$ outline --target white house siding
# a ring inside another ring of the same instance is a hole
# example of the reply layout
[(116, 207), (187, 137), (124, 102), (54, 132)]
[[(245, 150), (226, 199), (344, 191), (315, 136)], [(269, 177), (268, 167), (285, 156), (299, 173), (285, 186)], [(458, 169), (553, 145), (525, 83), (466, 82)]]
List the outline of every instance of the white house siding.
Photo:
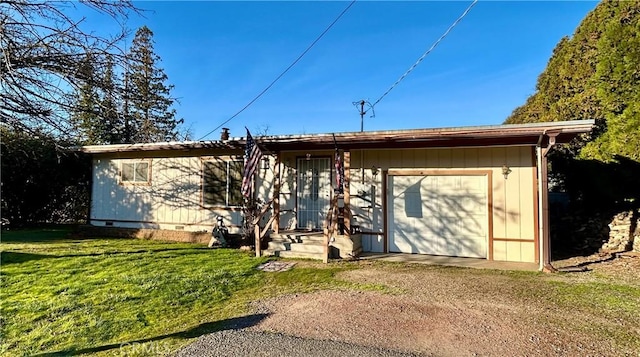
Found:
[[(91, 224), (104, 226), (108, 224), (118, 227), (136, 228), (181, 229), (188, 231), (210, 231), (219, 216), (223, 217), (225, 224), (231, 227), (231, 231), (237, 231), (242, 222), (242, 216), (239, 209), (212, 207), (205, 207), (202, 203), (202, 159), (215, 157), (212, 155), (204, 154), (196, 156), (146, 157), (139, 155), (135, 158), (120, 158), (100, 157), (94, 158), (91, 218)], [(119, 184), (119, 170), (121, 163), (133, 160), (148, 160), (151, 164), (151, 184)], [(273, 183), (272, 170), (260, 170), (258, 172), (257, 182), (260, 194), (271, 195), (272, 188), (263, 182)], [(222, 155), (228, 157), (230, 152)]]
[[(488, 170), (492, 173), (491, 196), (491, 213), (492, 223), (490, 257), (495, 260), (534, 262), (536, 258), (536, 210), (535, 171), (532, 147), (500, 147), (498, 148), (467, 148), (368, 150), (352, 150), (351, 155), (351, 208), (362, 231), (377, 233), (363, 235), (363, 249), (378, 252), (384, 251), (383, 237), (384, 229), (383, 182), (383, 171), (399, 169), (415, 169), (440, 170), (444, 173), (453, 170)], [(502, 174), (502, 167), (505, 163), (512, 171), (506, 180)], [(374, 165), (381, 170), (376, 176), (372, 175), (371, 169)], [(357, 192), (368, 192), (367, 197), (360, 197)]]
[[(536, 261), (536, 190), (533, 151), (532, 147), (500, 147), (496, 148), (469, 148), (351, 150), (350, 191), (352, 212), (363, 233), (363, 249), (367, 251), (384, 252), (385, 217), (384, 212), (384, 180), (387, 170), (412, 169), (447, 172), (458, 170), (491, 171), (490, 204), (491, 227), (489, 250), (490, 259), (531, 262)], [(128, 158), (97, 155), (94, 159), (94, 173), (91, 214), (91, 224), (104, 226), (108, 220), (116, 227), (179, 229), (191, 231), (211, 230), (217, 217), (222, 216), (226, 224), (236, 228), (241, 225), (242, 216), (239, 210), (202, 207), (201, 186), (202, 157), (237, 155), (242, 153), (174, 152), (128, 154)], [(280, 229), (296, 228), (296, 160), (309, 154), (313, 157), (333, 157), (334, 150), (281, 152), (280, 167), (275, 170), (275, 156), (267, 156), (271, 162), (266, 170), (261, 168), (257, 172), (257, 196), (266, 201), (273, 197), (274, 173), (280, 172)], [(124, 161), (132, 158), (147, 159), (151, 164), (151, 185), (123, 185), (118, 182), (119, 164)], [(512, 171), (506, 180), (502, 175), (502, 167), (505, 163)], [(373, 176), (371, 168), (374, 164), (380, 171)]]

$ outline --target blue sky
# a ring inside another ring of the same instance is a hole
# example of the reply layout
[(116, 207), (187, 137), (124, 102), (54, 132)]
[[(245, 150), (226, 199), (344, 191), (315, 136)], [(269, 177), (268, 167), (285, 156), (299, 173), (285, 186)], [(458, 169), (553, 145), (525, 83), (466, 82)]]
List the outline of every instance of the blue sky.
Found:
[[(375, 107), (375, 118), (365, 117), (364, 130), (381, 130), (499, 124), (534, 91), (537, 77), (544, 68), (557, 42), (564, 36), (570, 36), (583, 18), (598, 4), (590, 1), (485, 1), (481, 0), (425, 60)], [(184, 119), (194, 139), (199, 139), (241, 109), (284, 70), (338, 15), (350, 3), (335, 1), (244, 2), (197, 1), (192, 2), (143, 1), (135, 4), (147, 11), (144, 17), (131, 17), (126, 24), (133, 29), (145, 24), (154, 32), (155, 50), (180, 102), (176, 107), (178, 116)], [(233, 136), (244, 136), (244, 125), (254, 133), (271, 135), (353, 131), (360, 131), (360, 116), (352, 102), (364, 99), (373, 103), (416, 61), (472, 2), (468, 1), (414, 1), (398, 2), (358, 1), (300, 62), (254, 104), (227, 124)], [(218, 129), (205, 139), (218, 139)]]

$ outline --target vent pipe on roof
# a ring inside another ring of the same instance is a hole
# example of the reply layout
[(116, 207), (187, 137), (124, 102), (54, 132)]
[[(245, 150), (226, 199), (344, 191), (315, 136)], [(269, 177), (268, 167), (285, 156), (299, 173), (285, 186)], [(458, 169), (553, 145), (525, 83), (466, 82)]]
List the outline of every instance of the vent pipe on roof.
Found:
[(221, 140), (228, 140), (230, 136), (229, 129), (230, 128), (222, 128), (221, 136)]

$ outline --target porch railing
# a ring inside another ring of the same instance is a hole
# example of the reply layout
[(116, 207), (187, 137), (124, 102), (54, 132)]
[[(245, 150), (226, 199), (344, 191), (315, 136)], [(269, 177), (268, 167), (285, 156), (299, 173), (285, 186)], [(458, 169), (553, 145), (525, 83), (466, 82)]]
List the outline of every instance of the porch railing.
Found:
[(256, 215), (251, 222), (252, 227), (253, 225), (255, 244), (255, 249), (256, 257), (261, 257), (261, 242), (263, 237), (264, 237), (277, 216), (273, 213), (270, 218), (266, 224), (263, 229), (260, 226), (260, 222), (267, 212), (272, 208), (273, 199), (266, 203)]
[(323, 262), (328, 264), (329, 254), (329, 242), (335, 231), (337, 227), (338, 223), (338, 214), (339, 210), (338, 205), (338, 196), (336, 195), (332, 198), (329, 209), (325, 218), (323, 234), (324, 236), (324, 241)]

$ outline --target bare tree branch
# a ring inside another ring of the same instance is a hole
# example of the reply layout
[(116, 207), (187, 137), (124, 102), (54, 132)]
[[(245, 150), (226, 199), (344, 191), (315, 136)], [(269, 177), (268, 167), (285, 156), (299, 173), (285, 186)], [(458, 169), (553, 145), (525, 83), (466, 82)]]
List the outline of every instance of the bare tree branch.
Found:
[[(119, 47), (129, 33), (123, 24), (130, 14), (140, 14), (140, 10), (134, 6), (130, 0), (121, 1), (113, 0), (55, 1), (1, 0), (0, 5), (0, 123), (16, 128), (28, 128), (46, 131), (58, 135), (67, 135), (69, 130), (69, 115), (73, 110), (75, 91), (85, 83), (90, 82), (101, 90), (105, 84), (98, 78), (91, 77), (79, 69), (88, 56), (92, 59), (94, 68), (98, 71), (105, 69), (110, 61), (111, 65), (124, 64), (126, 53)], [(75, 9), (77, 3), (111, 17), (120, 29), (118, 33), (109, 37), (94, 32), (83, 27), (88, 25), (85, 18), (76, 19), (68, 15), (70, 9)]]

